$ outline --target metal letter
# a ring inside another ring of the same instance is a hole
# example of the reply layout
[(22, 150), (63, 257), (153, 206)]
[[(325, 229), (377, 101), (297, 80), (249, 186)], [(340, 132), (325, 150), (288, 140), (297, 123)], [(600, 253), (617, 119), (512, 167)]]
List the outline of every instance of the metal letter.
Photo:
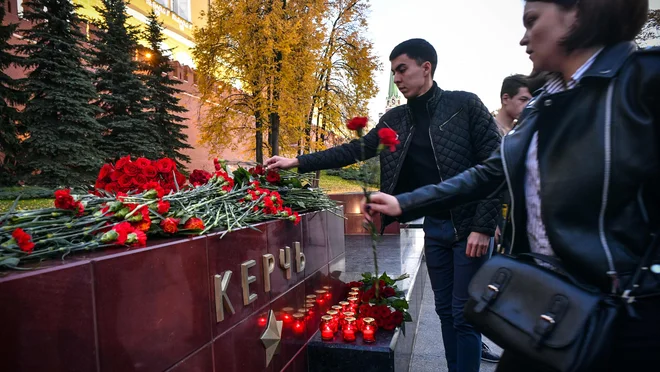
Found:
[(232, 273), (231, 271), (225, 271), (224, 276), (216, 274), (214, 277), (215, 299), (216, 317), (216, 322), (222, 322), (224, 319), (224, 308), (227, 307), (231, 314), (235, 314), (235, 311), (231, 302), (226, 292), (228, 288), (229, 283)]
[(274, 271), (275, 265), (275, 257), (271, 254), (264, 254), (262, 257), (263, 268), (264, 282), (264, 291), (267, 293), (271, 291), (271, 278), (270, 274)]
[(298, 273), (302, 272), (305, 268), (305, 265), (306, 261), (304, 253), (302, 251), (300, 242), (294, 242), (295, 253), (296, 261), (296, 272)]
[(243, 295), (243, 302), (245, 306), (246, 306), (253, 302), (257, 299), (257, 294), (249, 292), (249, 284), (250, 284), (256, 281), (256, 277), (248, 275), (248, 269), (256, 265), (256, 260), (250, 260), (241, 264), (241, 276)]
[(286, 278), (287, 280), (291, 278), (291, 256), (290, 247), (286, 246), (285, 247), (285, 248), (279, 250), (279, 260), (280, 266), (285, 272)]

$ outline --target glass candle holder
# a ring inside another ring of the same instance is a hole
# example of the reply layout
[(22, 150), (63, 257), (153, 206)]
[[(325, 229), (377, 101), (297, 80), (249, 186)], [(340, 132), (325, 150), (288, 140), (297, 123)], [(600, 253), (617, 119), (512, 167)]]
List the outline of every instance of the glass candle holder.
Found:
[(346, 322), (347, 317), (348, 318), (355, 317), (355, 313), (353, 312), (348, 311), (341, 314), (343, 315), (342, 318), (343, 318), (340, 323), (340, 326), (343, 328)]
[(325, 295), (325, 299), (329, 301), (330, 300), (332, 299), (332, 287), (330, 286), (323, 286), (322, 289), (326, 291)]
[(350, 310), (349, 311), (353, 312), (357, 312), (358, 306), (358, 298), (356, 297), (350, 297), (348, 298), (349, 306)]
[(304, 333), (306, 327), (305, 326), (305, 314), (298, 312), (292, 315), (293, 322), (292, 327), (293, 330), (295, 334), (299, 335)]
[(333, 320), (332, 316), (328, 315), (325, 315), (321, 317), (320, 329), (322, 340), (327, 341), (333, 340), (334, 336), (335, 331), (334, 333), (332, 326), (332, 320)]
[(282, 315), (282, 321), (285, 323), (289, 323), (293, 321), (293, 317), (292, 316), (294, 312), (294, 308), (292, 307), (285, 307), (281, 309)]
[(359, 292), (355, 291), (352, 291), (348, 293), (348, 297), (359, 297)]
[(375, 319), (370, 317), (367, 317), (362, 319), (363, 324), (362, 329), (363, 341), (367, 343), (371, 343), (375, 342), (375, 334), (378, 328)]
[(316, 302), (320, 305), (324, 304), (326, 301), (326, 297), (327, 291), (323, 290), (315, 290), (316, 298)]
[(306, 296), (306, 302), (310, 301), (311, 300), (315, 302), (316, 301), (316, 297), (318, 297), (314, 294), (311, 294)]
[(304, 305), (304, 309), (306, 310), (306, 314), (308, 318), (309, 319), (313, 317), (316, 314), (315, 305), (311, 303), (308, 303)]
[(327, 315), (329, 315), (333, 317), (333, 323), (335, 333), (338, 330), (340, 319), (339, 313), (337, 311), (333, 310), (328, 310), (326, 314)]
[(343, 327), (342, 328), (342, 334), (344, 341), (349, 342), (355, 341), (356, 337), (357, 330), (355, 324), (356, 318), (352, 317), (348, 317), (343, 321), (345, 322)]
[(360, 288), (358, 287), (353, 287), (349, 289), (351, 290), (349, 291), (354, 292), (358, 292), (358, 293), (360, 292)]
[(342, 301), (338, 303), (340, 304), (338, 305), (342, 306), (342, 312), (349, 311), (350, 311), (350, 303), (347, 301)]

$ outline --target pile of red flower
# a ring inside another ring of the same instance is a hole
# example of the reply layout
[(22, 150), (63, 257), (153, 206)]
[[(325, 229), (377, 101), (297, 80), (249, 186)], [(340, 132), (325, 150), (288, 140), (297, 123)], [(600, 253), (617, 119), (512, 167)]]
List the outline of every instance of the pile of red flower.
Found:
[(99, 173), (94, 187), (98, 190), (104, 190), (110, 193), (137, 191), (139, 192), (151, 189), (157, 186), (163, 189), (166, 195), (175, 190), (182, 188), (186, 182), (186, 178), (182, 173), (177, 170), (176, 163), (171, 159), (167, 158), (163, 158), (156, 160), (151, 160), (141, 157), (132, 162), (130, 155), (128, 155), (116, 161), (114, 165), (110, 163), (103, 165)]
[(398, 327), (403, 327), (405, 321), (413, 321), (407, 310), (409, 306), (404, 296), (403, 292), (398, 290), (395, 283), (408, 277), (408, 275), (403, 275), (395, 279), (391, 278), (384, 273), (378, 279), (379, 287), (377, 292), (374, 283), (376, 278), (369, 273), (364, 273), (362, 281), (351, 282), (347, 284), (347, 288), (360, 287), (360, 304), (358, 308), (358, 320), (367, 317), (371, 317), (375, 319), (378, 326), (386, 330), (392, 330)]
[(256, 212), (260, 211), (264, 214), (268, 215), (272, 215), (280, 217), (284, 217), (294, 222), (295, 226), (299, 223), (301, 219), (298, 212), (292, 211), (292, 209), (288, 207), (284, 207), (283, 202), (278, 191), (273, 191), (260, 187), (260, 183), (257, 181), (251, 181), (250, 187), (247, 191), (248, 195), (243, 199), (240, 200), (241, 203), (248, 201), (252, 201), (261, 199), (261, 202), (257, 205), (253, 207), (253, 211)]

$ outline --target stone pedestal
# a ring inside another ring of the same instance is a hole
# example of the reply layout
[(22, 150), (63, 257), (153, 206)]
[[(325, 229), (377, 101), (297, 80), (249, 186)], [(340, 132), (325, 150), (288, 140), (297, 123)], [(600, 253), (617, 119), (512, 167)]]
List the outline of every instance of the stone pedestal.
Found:
[[(418, 324), (427, 271), (422, 252), (423, 246), (423, 233), (417, 229), (402, 229), (401, 236), (385, 236), (378, 244), (379, 272), (387, 272), (390, 277), (396, 277), (407, 272), (411, 277), (399, 283), (399, 288), (405, 292), (413, 322), (405, 323), (406, 333), (399, 329), (392, 331), (378, 330), (376, 344), (365, 344), (359, 334), (356, 341), (348, 343), (343, 341), (338, 333), (333, 341), (323, 341), (317, 331), (307, 347), (309, 368), (309, 372), (333, 372), (337, 371), (348, 372), (408, 372)], [(369, 237), (352, 236), (346, 238), (346, 254), (330, 264), (331, 276), (338, 276), (341, 281), (348, 282), (359, 279), (362, 272), (374, 268)]]
[[(274, 221), (254, 226), (261, 231), (245, 229), (226, 234), (221, 240), (219, 233), (204, 236), (151, 241), (147, 248), (133, 249), (120, 248), (45, 262), (31, 271), (2, 273), (0, 279), (0, 355), (3, 371), (144, 371), (307, 372), (307, 344), (318, 328), (318, 321), (309, 321), (301, 332), (284, 321), (278, 350), (271, 361), (267, 359), (264, 345), (260, 338), (266, 327), (266, 317), (272, 309), (278, 320), (283, 320), (283, 308), (303, 308), (306, 296), (330, 286), (328, 298), (318, 305), (318, 311), (345, 292), (344, 285), (333, 272), (332, 263), (344, 259), (344, 221), (330, 212), (304, 214), (298, 227), (286, 221)], [(295, 257), (298, 245), (305, 256), (304, 263)], [(274, 266), (271, 273), (263, 258), (273, 258)], [(223, 289), (222, 280), (232, 275)], [(222, 304), (222, 318), (216, 304)], [(270, 278), (270, 289), (265, 287)]]

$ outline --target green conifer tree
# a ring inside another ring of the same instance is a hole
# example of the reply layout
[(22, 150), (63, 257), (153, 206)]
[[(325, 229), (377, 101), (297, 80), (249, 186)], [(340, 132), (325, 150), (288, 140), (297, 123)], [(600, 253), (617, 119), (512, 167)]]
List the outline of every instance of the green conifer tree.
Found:
[(77, 6), (68, 0), (29, 0), (24, 2), (24, 17), (32, 26), (20, 32), (28, 42), (16, 48), (27, 57), (24, 64), (28, 72), (23, 87), (29, 98), (23, 111), (22, 118), (27, 134), (21, 154), (21, 165), (24, 169), (25, 180), (29, 183), (47, 186), (74, 186), (93, 184), (103, 160), (102, 155), (98, 150), (102, 128), (95, 118), (99, 110), (92, 103), (97, 97), (88, 69), (83, 65), (85, 37), (78, 28), (82, 21), (76, 13)]

